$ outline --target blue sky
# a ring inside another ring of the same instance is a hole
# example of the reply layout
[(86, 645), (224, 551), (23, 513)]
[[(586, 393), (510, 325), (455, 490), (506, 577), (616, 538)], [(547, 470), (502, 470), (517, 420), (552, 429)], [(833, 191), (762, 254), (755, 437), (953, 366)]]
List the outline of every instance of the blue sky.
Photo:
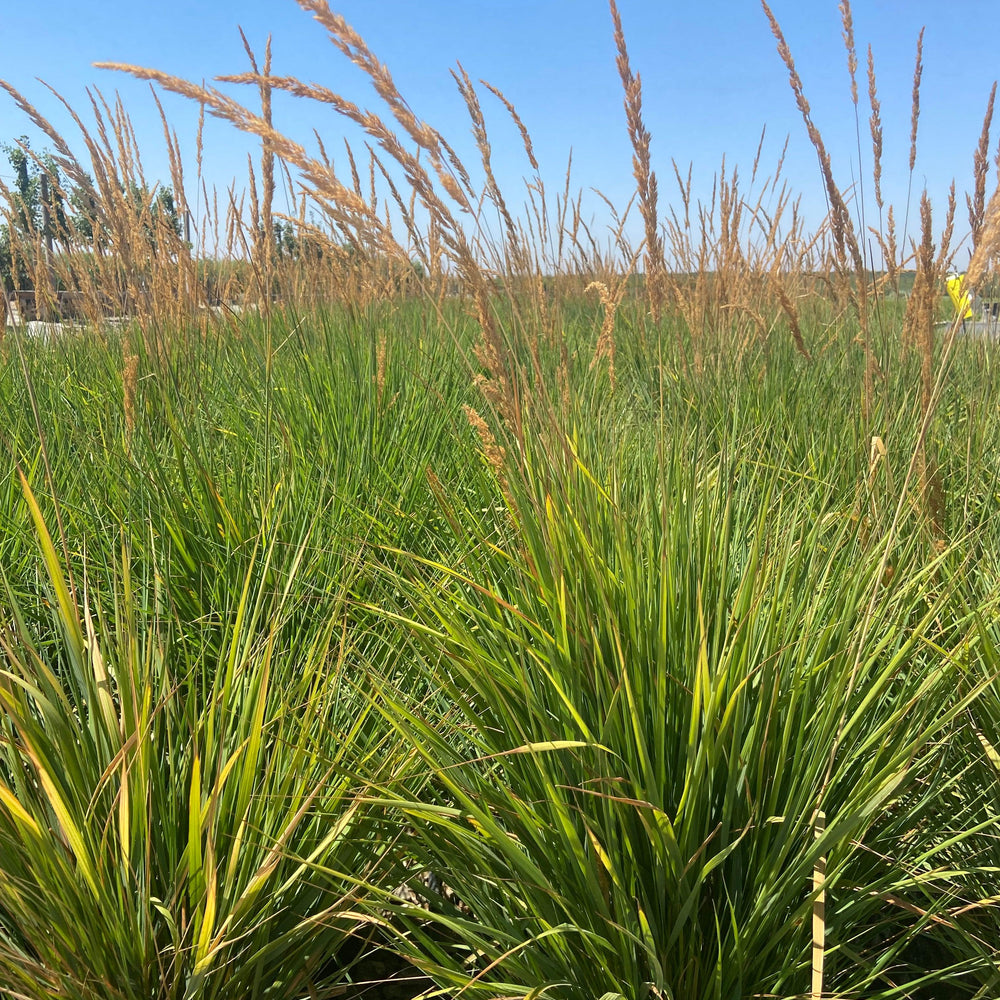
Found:
[[(573, 188), (597, 188), (621, 206), (632, 193), (631, 163), (608, 8), (604, 0), (465, 0), (335, 0), (333, 8), (345, 15), (389, 68), (415, 111), (474, 160), (466, 113), (447, 71), (460, 59), (471, 75), (495, 83), (512, 99), (530, 130), (549, 188), (561, 187), (568, 154), (573, 151)], [(18, 88), (75, 143), (65, 115), (35, 78), (42, 77), (82, 111), (88, 85), (120, 91), (137, 127), (149, 176), (167, 178), (159, 123), (145, 85), (92, 67), (93, 61), (112, 60), (151, 66), (195, 80), (246, 69), (238, 24), (258, 49), (273, 34), (274, 71), (316, 81), (364, 104), (378, 104), (362, 75), (331, 46), (321, 28), (291, 0), (188, 0), (140, 5), (122, 0), (50, 0), (42, 6), (0, 0), (0, 76)], [(643, 76), (645, 116), (664, 203), (677, 202), (671, 158), (685, 170), (693, 162), (696, 194), (708, 197), (723, 155), (748, 175), (763, 127), (767, 128), (762, 165), (769, 170), (790, 136), (785, 176), (810, 220), (820, 221), (825, 207), (818, 171), (764, 15), (755, 0), (619, 0), (633, 68)], [(865, 45), (873, 45), (885, 132), (884, 189), (901, 214), (906, 196), (912, 74), (917, 33), (926, 24), (922, 97), (915, 190), (926, 185), (940, 214), (952, 177), (961, 195), (970, 186), (972, 158), (990, 86), (1000, 66), (993, 54), (1000, 34), (1000, 3), (972, 0), (948, 16), (938, 0), (855, 0), (854, 19), (863, 77)], [(871, 170), (866, 108), (863, 104), (860, 166), (837, 3), (832, 0), (774, 0), (772, 6), (786, 34), (842, 186)], [(517, 186), (530, 169), (501, 107), (484, 94), (498, 175), (512, 203), (520, 204)], [(323, 108), (283, 99), (275, 104), (276, 125), (304, 141), (316, 128), (333, 154), (347, 132), (343, 123)], [(242, 187), (249, 142), (219, 123), (207, 131), (206, 176), (222, 188), (235, 176)], [(164, 102), (193, 170), (196, 109), (175, 97)], [(0, 94), (0, 139), (31, 132), (21, 113)], [(600, 202), (588, 201), (598, 225), (604, 220)], [(960, 203), (958, 230), (966, 229), (964, 203)]]

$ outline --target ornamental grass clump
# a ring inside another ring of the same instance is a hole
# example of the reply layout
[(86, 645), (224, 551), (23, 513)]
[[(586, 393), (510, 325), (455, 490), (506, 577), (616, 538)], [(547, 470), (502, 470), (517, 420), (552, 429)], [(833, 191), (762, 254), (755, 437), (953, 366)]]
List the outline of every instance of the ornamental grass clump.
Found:
[[(443, 988), (471, 996), (751, 997), (808, 995), (815, 938), (813, 919), (817, 897), (824, 893), (824, 995), (891, 995), (890, 983), (931, 974), (913, 943), (948, 902), (947, 829), (941, 808), (953, 778), (941, 767), (947, 735), (981, 683), (965, 673), (961, 660), (978, 641), (973, 620), (956, 605), (939, 563), (921, 563), (914, 541), (899, 543), (906, 578), (884, 585), (878, 545), (865, 540), (821, 483), (790, 491), (757, 464), (758, 449), (714, 454), (690, 425), (655, 452), (640, 447), (637, 429), (610, 452), (612, 427), (578, 436), (569, 463), (532, 448), (516, 500), (517, 542), (500, 551), (483, 539), (459, 570), (429, 563), (400, 584), (412, 602), (414, 677), (397, 686), (375, 681), (379, 705), (404, 742), (420, 755), (433, 780), (420, 796), (385, 798), (414, 829), (414, 868), (434, 871), (449, 893), (422, 890), (434, 915), (406, 905), (396, 907), (407, 928), (399, 946)], [(444, 701), (413, 701), (413, 688), (440, 691)], [(968, 965), (969, 952), (956, 945), (953, 962)]]
[(175, 619), (163, 584), (148, 567), (135, 570), (126, 545), (117, 561), (85, 568), (72, 587), (27, 479), (23, 498), (37, 534), (53, 628), (40, 644), (6, 580), (4, 611), (12, 616), (0, 635), (0, 981), (11, 996), (92, 1000), (330, 996), (338, 991), (346, 973), (344, 954), (361, 955), (374, 922), (358, 910), (364, 883), (375, 880), (393, 837), (361, 800), (355, 772), (387, 776), (400, 764), (379, 721), (344, 682), (355, 654), (335, 619), (307, 634), (288, 626), (287, 602), (302, 548), (276, 587), (267, 585), (276, 552), (261, 535), (232, 620), (213, 643), (200, 638), (196, 625)]
[[(402, 97), (388, 69), (325, 0), (298, 0), (374, 90), (381, 112), (275, 70), (269, 41), (260, 60), (243, 38), (251, 70), (215, 80), (249, 89), (253, 106), (154, 69), (113, 65), (183, 96), (261, 141), (243, 199), (204, 188), (199, 125), (197, 185), (186, 190), (176, 137), (164, 126), (177, 217), (146, 181), (128, 114), (95, 92), (92, 127), (77, 116), (89, 169), (22, 94), (6, 88), (57, 149), (50, 163), (90, 197), (90, 233), (62, 231), (47, 261), (38, 229), (25, 225), (13, 249), (34, 267), (42, 301), (60, 282), (81, 292), (92, 325), (45, 343), (10, 332), (0, 344), (0, 679), (0, 992), (36, 1000), (289, 1000), (364, 992), (371, 949), (393, 949), (434, 996), (571, 1000), (741, 1000), (760, 997), (977, 998), (997, 995), (998, 589), (997, 395), (990, 347), (935, 328), (941, 278), (954, 257), (955, 189), (939, 226), (924, 194), (915, 241), (882, 201), (882, 111), (867, 51), (876, 230), (866, 222), (864, 185), (841, 189), (784, 34), (764, 5), (818, 164), (832, 216), (809, 234), (782, 169), (760, 170), (764, 135), (748, 179), (724, 160), (706, 204), (676, 163), (678, 208), (663, 205), (641, 93), (616, 4), (609, 5), (637, 193), (602, 235), (591, 230), (581, 195), (546, 189), (528, 128), (505, 93), (459, 66), (453, 77), (473, 128), (472, 166)], [(992, 96), (973, 165), (971, 289), (983, 287), (1000, 239), (1000, 193), (986, 199)], [(280, 132), (275, 91), (335, 112), (371, 146), (309, 149)], [(522, 216), (496, 176), (486, 91), (504, 106), (532, 172)], [(862, 157), (853, 15), (840, 3), (860, 163)], [(923, 56), (918, 43), (908, 167), (913, 178)], [(905, 304), (889, 295), (912, 264), (915, 288)], [(127, 312), (134, 325), (100, 326), (110, 310)], [(298, 214), (276, 213), (283, 180)]]

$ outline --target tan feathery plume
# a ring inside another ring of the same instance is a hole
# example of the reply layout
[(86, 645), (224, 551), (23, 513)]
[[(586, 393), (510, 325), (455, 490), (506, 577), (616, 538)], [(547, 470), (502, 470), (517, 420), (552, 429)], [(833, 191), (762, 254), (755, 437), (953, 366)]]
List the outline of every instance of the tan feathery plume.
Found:
[(997, 187), (984, 213), (984, 221), (980, 234), (979, 242), (972, 255), (966, 273), (966, 285), (970, 290), (975, 291), (986, 274), (992, 262), (1000, 251), (1000, 186)]
[(419, 147), (429, 154), (432, 168), (441, 184), (465, 211), (473, 212), (473, 207), (455, 176), (444, 164), (446, 157), (454, 168), (457, 157), (449, 156), (438, 132), (427, 124), (418, 120), (397, 89), (388, 68), (376, 58), (362, 38), (342, 16), (332, 12), (326, 0), (297, 0), (300, 6), (307, 11), (326, 29), (332, 43), (351, 61), (367, 74), (376, 92), (389, 108), (396, 121)]
[[(56, 159), (58, 165), (91, 202), (97, 203), (98, 197), (94, 183), (77, 161), (61, 135), (19, 91), (5, 81), (0, 80), (0, 87), (10, 95), (21, 111), (25, 113), (33, 123), (52, 143), (57, 154)], [(92, 157), (97, 153), (92, 137), (77, 114), (72, 109), (64, 97), (47, 84), (42, 83), (64, 107), (80, 131)]]
[(858, 103), (857, 70), (858, 64), (854, 33), (852, 12), (849, 0), (841, 0), (838, 6), (842, 17), (842, 27), (843, 37), (848, 56), (848, 66), (850, 78), (850, 88), (852, 103), (857, 107)]
[(350, 167), (353, 189), (359, 198), (363, 198), (360, 176), (353, 150), (345, 136), (344, 143)]
[(916, 58), (913, 80), (911, 106), (911, 121), (909, 167), (911, 174), (915, 167), (917, 143), (917, 136), (920, 106), (920, 88), (923, 68), (922, 59), (923, 40), (925, 28), (922, 27), (918, 36)]
[(797, 310), (788, 295), (780, 279), (776, 279), (775, 283), (780, 304), (787, 317), (797, 351), (807, 360), (812, 360), (812, 356), (806, 347), (800, 324)]
[[(273, 88), (333, 106), (335, 110), (360, 126), (404, 170), (407, 180), (416, 191), (423, 206), (438, 223), (439, 235), (461, 278), (474, 293), (475, 286), (484, 280), (474, 252), (463, 230), (435, 189), (432, 177), (421, 164), (419, 157), (405, 148), (399, 138), (378, 115), (361, 108), (328, 89), (315, 84), (304, 84), (295, 77), (272, 77), (269, 82)], [(366, 238), (400, 256), (406, 256), (406, 251), (396, 243), (389, 228), (377, 215), (373, 206), (356, 193), (350, 194), (335, 177), (331, 168), (308, 157), (300, 146), (266, 125), (260, 118), (213, 88), (207, 91), (211, 113), (235, 124), (240, 129), (267, 137), (278, 156), (295, 165), (314, 186), (309, 192), (311, 196), (331, 205), (335, 222), (368, 234)], [(443, 168), (440, 160), (441, 138), (433, 132), (431, 157), (437, 180), (462, 211), (476, 212), (454, 174)], [(141, 78), (154, 79), (169, 89), (188, 96), (199, 89), (182, 80), (149, 69), (111, 65), (106, 68), (123, 69)], [(256, 79), (252, 73), (218, 78), (226, 82), (251, 83)], [(351, 214), (343, 212), (347, 203), (353, 206)]]
[(666, 269), (663, 248), (659, 233), (657, 178), (651, 168), (650, 147), (651, 136), (645, 126), (642, 114), (642, 93), (640, 76), (632, 74), (621, 19), (615, 0), (609, 0), (618, 55), (616, 60), (625, 95), (625, 106), (628, 131), (633, 150), (633, 171), (638, 190), (639, 208), (644, 223), (646, 248), (645, 263), (648, 301), (655, 322), (659, 319), (662, 297), (663, 276)]
[(470, 77), (462, 65), (458, 62), (458, 72), (452, 71), (452, 75), (468, 110), (472, 123), (472, 131), (479, 151), (486, 183), (486, 193), (501, 214), (507, 234), (508, 249), (511, 254), (515, 256), (518, 242), (517, 231), (492, 169), (492, 151), (480, 102)]
[(864, 260), (854, 234), (850, 216), (842, 195), (834, 180), (830, 158), (820, 133), (812, 119), (810, 106), (805, 96), (803, 85), (787, 42), (776, 18), (765, 0), (761, 0), (761, 4), (777, 43), (778, 52), (788, 71), (791, 88), (811, 142), (817, 154), (831, 209), (833, 238), (841, 267), (847, 266), (849, 257), (856, 273), (861, 274), (865, 271)]
[(479, 81), (501, 101), (520, 133), (527, 158), (533, 169), (537, 172), (539, 168), (534, 152), (530, 134), (511, 101), (504, 95), (500, 89), (484, 80)]
[(942, 276), (950, 267), (954, 252), (952, 245), (957, 204), (955, 181), (953, 180), (950, 186), (945, 217), (945, 222), (941, 234), (937, 258), (934, 263), (934, 276)]
[(466, 404), (462, 408), (470, 425), (476, 432), (488, 464), (503, 482), (506, 457), (505, 449), (497, 443), (496, 439), (486, 422), (474, 408)]
[[(265, 141), (263, 146), (262, 161), (262, 188), (261, 221), (264, 230), (265, 270), (269, 275), (273, 262), (274, 252), (273, 203), (275, 190), (274, 167), (274, 154)], [(263, 74), (260, 88), (261, 96), (261, 117), (268, 126), (272, 127), (272, 105), (271, 90), (268, 81), (271, 72), (272, 54), (272, 41), (270, 33), (266, 41)]]
[[(376, 234), (388, 247), (392, 245), (391, 234), (385, 233), (383, 221), (373, 214), (364, 199), (342, 184), (330, 167), (309, 156), (302, 146), (266, 124), (262, 118), (214, 88), (202, 87), (160, 71), (126, 64), (98, 63), (97, 67), (125, 72), (137, 78), (156, 83), (170, 91), (204, 104), (209, 113), (232, 124), (239, 129), (265, 139), (276, 156), (300, 170), (304, 185), (309, 193), (321, 199), (335, 220), (348, 228)], [(256, 82), (256, 74), (251, 74), (232, 79), (236, 82)], [(272, 87), (278, 87), (280, 80), (272, 77)], [(371, 123), (374, 130), (379, 131), (376, 123)]]
[[(937, 300), (937, 276), (935, 272), (932, 221), (930, 200), (925, 190), (920, 202), (921, 241), (917, 251), (917, 277), (920, 287), (915, 284), (914, 293), (918, 301), (915, 318), (917, 328), (915, 332), (919, 344), (921, 360), (921, 412), (924, 423), (928, 420), (933, 404), (936, 382), (934, 368), (934, 311)], [(924, 511), (935, 537), (941, 535), (944, 513), (944, 490), (939, 469), (925, 438), (919, 441), (918, 468), (920, 488)], [(952, 195), (952, 213), (954, 209), (954, 189)]]
[(922, 413), (926, 413), (930, 407), (933, 388), (933, 347), (934, 307), (937, 297), (934, 264), (933, 226), (930, 199), (925, 190), (920, 201), (921, 241), (917, 251), (917, 267), (924, 279), (917, 311), (917, 333), (921, 350), (922, 368)]
[(994, 111), (997, 84), (994, 80), (989, 96), (980, 136), (974, 158), (974, 192), (972, 198), (966, 195), (973, 252), (978, 244), (984, 220), (986, 183), (989, 163), (989, 148), (990, 134)]
[(615, 367), (615, 343), (614, 330), (616, 313), (624, 286), (613, 296), (604, 282), (594, 281), (586, 286), (585, 292), (596, 290), (604, 310), (602, 325), (590, 366), (592, 370), (600, 359), (606, 356), (608, 360), (608, 372), (612, 391), (615, 387), (616, 382)]
[(890, 285), (898, 291), (898, 280), (899, 264), (895, 222), (893, 206), (889, 205), (886, 222), (886, 246), (887, 252), (885, 260), (887, 275)]
[(880, 213), (883, 206), (883, 201), (881, 184), (882, 176), (883, 130), (881, 119), (880, 104), (877, 96), (876, 79), (872, 49), (870, 44), (867, 50), (868, 91), (871, 110), (871, 116), (869, 121), (873, 152), (873, 172), (875, 201)]

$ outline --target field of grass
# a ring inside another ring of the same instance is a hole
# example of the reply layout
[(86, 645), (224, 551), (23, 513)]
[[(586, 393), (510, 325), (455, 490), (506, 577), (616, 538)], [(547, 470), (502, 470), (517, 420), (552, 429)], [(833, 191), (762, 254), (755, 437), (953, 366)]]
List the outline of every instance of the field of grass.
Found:
[[(524, 396), (519, 433), (482, 417), (463, 353), (477, 333), (458, 313), (435, 324), (419, 304), (240, 320), (146, 351), (142, 336), (69, 336), (48, 345), (9, 336), (0, 391), (10, 464), (2, 484), (3, 647), (0, 839), (0, 977), (14, 996), (301, 997), (350, 980), (357, 936), (391, 942), (445, 989), (479, 995), (743, 997), (808, 993), (818, 866), (825, 865), (825, 991), (842, 996), (989, 996), (996, 987), (996, 805), (998, 474), (990, 443), (999, 432), (993, 351), (979, 342), (960, 342), (932, 432), (947, 490), (942, 537), (930, 534), (916, 483), (903, 484), (920, 417), (918, 358), (892, 357), (883, 453), (870, 452), (857, 429), (863, 355), (845, 329), (810, 363), (782, 336), (756, 346), (735, 368), (722, 353), (687, 377), (674, 334), (622, 316), (616, 387), (588, 364), (600, 315), (580, 309), (565, 353), (540, 345), (536, 379), (569, 384), (561, 400)], [(393, 893), (408, 882), (429, 910)]]
[[(90, 246), (62, 232), (55, 256), (33, 259), (31, 233), (18, 245), (43, 301), (52, 274), (85, 297), (89, 322), (44, 339), (0, 329), (0, 999), (18, 1000), (295, 1000), (322, 997), (602, 1000), (749, 1000), (756, 997), (989, 999), (1000, 995), (1000, 461), (1000, 360), (993, 341), (955, 335), (940, 294), (952, 257), (953, 202), (940, 238), (925, 199), (913, 254), (896, 254), (891, 221), (874, 262), (826, 165), (831, 221), (805, 248), (798, 222), (781, 223), (779, 177), (748, 191), (723, 174), (712, 208), (683, 205), (691, 226), (659, 214), (639, 93), (613, 6), (644, 240), (631, 249), (619, 228), (605, 254), (570, 208), (537, 180), (527, 220), (513, 220), (493, 177), (476, 88), (459, 76), (482, 154), (480, 192), (437, 134), (417, 121), (365, 46), (320, 0), (299, 0), (372, 79), (397, 129), (314, 88), (310, 95), (364, 126), (428, 218), (424, 227), (396, 190), (404, 234), (382, 225), (375, 203), (272, 130), (266, 59), (258, 116), (196, 86), (138, 69), (263, 138), (261, 204), (228, 224), (245, 250), (221, 261), (122, 201), (128, 157), (87, 137), (95, 188)], [(275, 153), (300, 174), (330, 226), (269, 242)], [(980, 164), (970, 206), (973, 289), (990, 280), (1000, 215)], [(130, 318), (110, 326), (102, 283), (116, 285)], [(86, 171), (53, 136), (63, 177), (83, 183)], [(19, 204), (5, 191), (11, 233)], [(505, 235), (487, 240), (489, 212)]]

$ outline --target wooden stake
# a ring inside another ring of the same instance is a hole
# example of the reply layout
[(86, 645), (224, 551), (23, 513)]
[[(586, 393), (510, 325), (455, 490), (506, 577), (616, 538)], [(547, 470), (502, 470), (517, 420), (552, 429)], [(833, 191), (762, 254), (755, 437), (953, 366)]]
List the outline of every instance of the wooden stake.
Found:
[[(826, 860), (825, 856), (818, 859), (813, 873), (813, 891), (816, 895), (814, 900), (812, 928), (813, 932), (812, 953), (812, 1000), (822, 1000), (824, 979), (825, 933), (825, 890)], [(825, 813), (821, 810), (817, 810), (814, 829), (817, 841), (821, 837), (825, 829)]]

